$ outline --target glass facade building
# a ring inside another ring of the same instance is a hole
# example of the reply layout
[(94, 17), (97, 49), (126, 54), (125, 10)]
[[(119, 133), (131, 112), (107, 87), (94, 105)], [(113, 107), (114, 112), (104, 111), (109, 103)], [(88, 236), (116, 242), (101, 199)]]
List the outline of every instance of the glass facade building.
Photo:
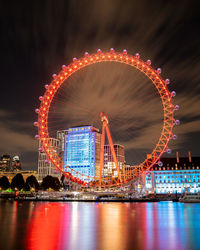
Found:
[(148, 172), (146, 176), (145, 183), (146, 190), (159, 194), (176, 193), (180, 193), (189, 192), (191, 193), (200, 192), (200, 157), (193, 157), (193, 159), (191, 160), (187, 158), (181, 158), (177, 162), (177, 158), (165, 158), (160, 160), (164, 163), (162, 167), (155, 165), (152, 170)]
[[(118, 177), (118, 173), (115, 165), (112, 153), (110, 145), (108, 144), (109, 145), (104, 145), (104, 163), (103, 172), (102, 174), (104, 178), (107, 177), (109, 179), (113, 177)], [(125, 161), (124, 146), (118, 144), (114, 144), (114, 149), (116, 156), (118, 164), (118, 165), (120, 169), (121, 174), (123, 174), (123, 170), (125, 165)]]
[[(65, 135), (65, 142), (64, 161), (65, 165), (78, 172), (77, 174), (72, 175), (76, 177), (88, 182), (92, 180), (90, 177), (94, 177), (97, 175), (100, 165), (100, 137), (99, 130), (91, 126), (81, 126), (68, 129), (68, 134)], [(81, 177), (81, 173), (89, 177), (82, 176)], [(70, 170), (66, 168), (66, 171), (70, 172)]]

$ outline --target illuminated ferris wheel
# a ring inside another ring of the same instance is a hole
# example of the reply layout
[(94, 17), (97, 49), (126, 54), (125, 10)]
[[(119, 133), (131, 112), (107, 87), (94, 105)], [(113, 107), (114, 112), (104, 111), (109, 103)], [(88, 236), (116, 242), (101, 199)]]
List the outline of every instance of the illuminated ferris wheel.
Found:
[[(168, 148), (168, 144), (171, 139), (176, 139), (176, 135), (171, 131), (175, 125), (179, 125), (179, 120), (174, 120), (174, 111), (178, 110), (180, 106), (172, 104), (172, 98), (176, 95), (175, 91), (170, 92), (168, 89), (169, 79), (163, 80), (161, 76), (161, 69), (159, 68), (155, 70), (151, 67), (151, 63), (150, 59), (145, 62), (141, 60), (138, 53), (134, 56), (128, 54), (124, 49), (122, 53), (116, 52), (111, 48), (109, 52), (103, 52), (98, 48), (97, 53), (90, 55), (86, 52), (83, 58), (78, 59), (74, 58), (72, 63), (67, 66), (63, 65), (61, 70), (58, 75), (53, 74), (53, 80), (49, 85), (45, 85), (46, 91), (43, 96), (38, 97), (41, 101), (40, 108), (35, 110), (38, 115), (38, 121), (33, 124), (38, 127), (38, 135), (35, 137), (41, 141), (42, 148), (50, 160), (58, 170), (64, 174), (69, 180), (83, 186), (87, 185), (94, 186), (115, 186), (128, 185), (134, 182), (146, 171), (150, 170), (153, 165), (157, 163), (160, 166), (162, 166), (160, 159), (163, 153), (166, 152), (170, 153), (171, 149)], [(62, 158), (59, 156), (51, 142), (49, 134), (48, 121), (49, 110), (56, 93), (63, 83), (66, 80), (78, 71), (85, 67), (88, 67), (93, 64), (101, 63), (103, 62), (115, 62), (128, 65), (135, 68), (146, 75), (151, 81), (157, 90), (161, 99), (163, 112), (163, 120), (162, 131), (155, 147), (149, 155), (148, 153), (146, 159), (136, 166), (132, 167), (128, 175), (122, 173), (118, 166), (111, 136), (108, 125), (108, 119), (105, 114), (101, 113), (102, 129), (100, 163), (99, 174), (92, 177), (91, 176), (87, 176), (66, 165)], [(102, 176), (103, 160), (103, 152), (105, 132), (107, 133), (108, 138), (116, 168), (118, 173), (118, 178), (115, 178), (109, 181)], [(85, 179), (90, 179), (89, 184), (82, 180)]]

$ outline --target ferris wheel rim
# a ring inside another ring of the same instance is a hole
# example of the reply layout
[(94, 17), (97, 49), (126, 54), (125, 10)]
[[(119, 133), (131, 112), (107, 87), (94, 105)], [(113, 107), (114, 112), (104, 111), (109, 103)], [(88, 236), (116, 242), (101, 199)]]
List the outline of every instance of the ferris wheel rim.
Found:
[[(66, 175), (66, 173), (62, 167), (64, 163), (56, 153), (53, 153), (53, 149), (50, 144), (50, 140), (48, 128), (48, 115), (50, 106), (55, 94), (62, 84), (66, 80), (73, 74), (79, 70), (87, 66), (98, 63), (107, 62), (114, 62), (126, 64), (131, 66), (137, 69), (146, 75), (148, 79), (150, 79), (155, 86), (159, 93), (161, 100), (163, 108), (163, 117), (164, 115), (162, 130), (161, 134), (157, 143), (151, 154), (151, 160), (146, 158), (143, 162), (135, 167), (138, 169), (142, 169), (144, 173), (144, 171), (150, 169), (152, 165), (158, 162), (162, 154), (166, 151), (168, 143), (172, 136), (172, 129), (175, 123), (174, 118), (174, 106), (172, 103), (172, 98), (171, 94), (168, 89), (166, 81), (163, 80), (160, 75), (159, 69), (156, 70), (151, 67), (149, 63), (150, 59), (146, 62), (142, 61), (137, 54), (134, 56), (130, 55), (125, 51), (122, 53), (113, 51), (105, 52), (97, 51), (97, 53), (91, 54), (85, 53), (85, 56), (78, 59), (74, 58), (72, 63), (67, 66), (63, 65), (61, 70), (58, 75), (53, 74), (53, 79), (48, 87), (46, 84), (46, 90), (43, 97), (40, 97), (41, 102), (38, 114), (38, 137), (41, 141), (42, 147), (47, 155), (49, 159), (56, 167), (61, 172)], [(87, 177), (91, 179), (96, 180), (96, 178), (82, 174), (78, 172), (67, 166), (66, 167), (70, 168), (70, 171), (83, 177)], [(134, 179), (132, 179), (123, 183), (117, 183), (117, 185), (107, 185), (110, 186), (119, 186), (130, 182)], [(76, 182), (77, 180), (72, 177), (72, 181)]]

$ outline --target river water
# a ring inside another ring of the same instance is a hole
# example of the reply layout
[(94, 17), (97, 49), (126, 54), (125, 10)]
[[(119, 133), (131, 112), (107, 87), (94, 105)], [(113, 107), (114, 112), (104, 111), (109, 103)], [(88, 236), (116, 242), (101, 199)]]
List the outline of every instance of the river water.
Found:
[(200, 249), (200, 204), (186, 204), (169, 202), (147, 203), (113, 203), (65, 202), (24, 202), (8, 201), (0, 200), (0, 250), (13, 249), (30, 249), (43, 250), (68, 249), (91, 250), (95, 249), (102, 250), (145, 249), (178, 249), (186, 249), (190, 250), (195, 249)]

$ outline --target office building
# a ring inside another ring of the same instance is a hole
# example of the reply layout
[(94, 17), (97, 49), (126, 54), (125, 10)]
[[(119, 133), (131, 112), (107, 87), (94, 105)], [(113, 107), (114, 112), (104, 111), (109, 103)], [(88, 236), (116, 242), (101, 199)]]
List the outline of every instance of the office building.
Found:
[[(89, 126), (82, 126), (70, 128), (69, 127), (68, 132), (65, 136), (65, 146), (64, 161), (65, 165), (70, 167), (65, 170), (72, 173), (75, 177), (88, 182), (94, 179), (89, 177), (99, 177), (100, 163), (100, 140), (101, 136), (98, 129), (88, 125)], [(70, 171), (71, 168), (79, 173), (75, 173), (72, 171)], [(82, 173), (86, 176), (81, 176)]]
[[(50, 175), (54, 177), (56, 177), (60, 178), (61, 174), (60, 171), (58, 171), (54, 165), (48, 158), (45, 152), (43, 151), (42, 146), (40, 140), (39, 142), (39, 147), (38, 164), (38, 180), (41, 181), (42, 181), (45, 176)], [(50, 142), (56, 153), (59, 155), (61, 150), (60, 149), (60, 140), (59, 140), (55, 138), (50, 138)]]
[[(110, 145), (108, 144), (109, 145), (104, 145), (104, 164), (102, 176), (109, 179), (113, 177), (118, 177), (118, 174), (114, 161)], [(122, 176), (123, 176), (124, 169), (125, 165), (125, 161), (124, 146), (118, 144), (114, 144), (114, 149), (116, 156), (119, 168)]]

